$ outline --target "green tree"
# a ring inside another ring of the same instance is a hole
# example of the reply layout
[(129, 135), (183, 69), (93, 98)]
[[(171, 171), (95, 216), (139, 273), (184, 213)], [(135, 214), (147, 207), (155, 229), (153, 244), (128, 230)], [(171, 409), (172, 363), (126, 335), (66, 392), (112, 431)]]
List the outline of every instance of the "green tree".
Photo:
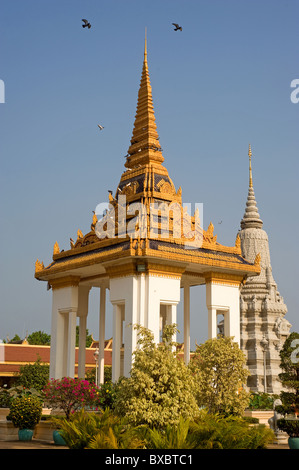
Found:
[(250, 393), (243, 388), (249, 373), (245, 366), (246, 362), (245, 356), (235, 341), (230, 337), (220, 337), (207, 340), (206, 342), (197, 347), (196, 353), (189, 366), (192, 371), (195, 375), (197, 383), (197, 398), (199, 406), (204, 407), (211, 413), (219, 413), (225, 415), (233, 414), (239, 416), (243, 414), (244, 409), (248, 406), (250, 398)]
[(41, 363), (41, 359), (39, 357), (34, 364), (28, 364), (21, 366), (16, 381), (18, 386), (22, 386), (28, 389), (32, 388), (38, 391), (41, 391), (47, 383), (49, 379), (49, 366)]
[(165, 327), (161, 344), (154, 344), (153, 335), (148, 329), (140, 326), (134, 326), (138, 331), (138, 343), (140, 347), (134, 352), (134, 360), (130, 377), (121, 379), (118, 385), (114, 407), (116, 413), (127, 418), (132, 425), (146, 424), (151, 427), (162, 428), (168, 425), (177, 425), (181, 416), (186, 419), (193, 419), (199, 412), (195, 397), (195, 383), (192, 373), (184, 363), (176, 357), (171, 339), (176, 329), (176, 325), (169, 325)]
[(284, 388), (280, 395), (282, 405), (276, 407), (276, 410), (285, 417), (278, 419), (277, 424), (279, 429), (286, 432), (292, 439), (294, 437), (299, 438), (299, 419), (293, 419), (294, 415), (298, 418), (299, 410), (299, 333), (293, 332), (287, 338), (280, 353), (281, 362), (280, 366), (282, 371), (279, 375), (279, 379), (280, 379)]
[[(93, 341), (92, 335), (90, 335), (88, 329), (86, 329), (86, 347), (90, 347)], [(79, 326), (76, 326), (76, 347), (80, 346), (79, 345)]]
[(281, 362), (280, 366), (283, 371), (279, 374), (279, 378), (285, 390), (281, 391), (280, 397), (283, 405), (280, 408), (280, 412), (284, 414), (289, 413), (294, 413), (299, 414), (299, 333), (293, 332), (287, 338), (280, 353)]
[(31, 345), (50, 345), (51, 337), (51, 336), (46, 333), (42, 331), (38, 331), (31, 333), (27, 338), (28, 343)]
[(5, 339), (3, 339), (3, 343), (10, 343), (21, 342), (21, 339), (19, 335), (15, 334), (13, 338), (10, 341), (9, 338)]

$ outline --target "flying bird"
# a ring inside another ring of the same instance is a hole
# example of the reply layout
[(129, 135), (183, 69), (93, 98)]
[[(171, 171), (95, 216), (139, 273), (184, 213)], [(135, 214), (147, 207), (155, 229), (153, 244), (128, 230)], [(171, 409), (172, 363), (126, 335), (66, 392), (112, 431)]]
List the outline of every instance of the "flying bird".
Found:
[(90, 30), (91, 26), (91, 24), (87, 21), (89, 20), (83, 19), (82, 20), (84, 23), (84, 25), (82, 25), (83, 28), (88, 27)]
[(182, 31), (182, 27), (180, 26), (176, 23), (171, 23), (175, 26), (174, 31), (180, 30), (181, 31)]
[(98, 124), (99, 129), (102, 130), (104, 127)]

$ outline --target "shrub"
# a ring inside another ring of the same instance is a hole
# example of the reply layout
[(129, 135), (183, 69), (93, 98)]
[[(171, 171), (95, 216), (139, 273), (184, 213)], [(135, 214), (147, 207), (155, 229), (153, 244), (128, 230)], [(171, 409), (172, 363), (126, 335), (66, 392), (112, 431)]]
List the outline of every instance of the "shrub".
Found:
[(134, 425), (146, 424), (152, 427), (160, 428), (169, 425), (177, 425), (181, 414), (184, 418), (193, 419), (199, 412), (195, 397), (195, 382), (192, 374), (184, 362), (178, 359), (172, 349), (171, 339), (175, 329), (175, 325), (167, 325), (164, 330), (162, 344), (154, 344), (152, 331), (139, 326), (134, 327), (138, 329), (140, 349), (136, 350), (130, 377), (122, 379), (118, 385), (114, 410), (121, 416), (126, 417), (129, 422)]
[(40, 391), (44, 388), (48, 381), (49, 377), (49, 366), (46, 364), (42, 364), (39, 357), (34, 364), (28, 364), (21, 366), (18, 374), (16, 382), (18, 386), (24, 387), (28, 389), (33, 388), (38, 391)]
[(277, 425), (280, 430), (285, 432), (287, 433), (289, 437), (299, 437), (299, 419), (291, 419), (281, 418), (277, 420)]
[(13, 399), (10, 406), (10, 412), (7, 418), (11, 420), (14, 426), (20, 429), (34, 429), (35, 425), (39, 422), (42, 414), (42, 404), (40, 399), (35, 396), (26, 396), (24, 395)]
[(249, 372), (245, 367), (246, 361), (244, 354), (240, 349), (237, 343), (230, 337), (220, 337), (207, 340), (206, 342), (197, 347), (196, 354), (190, 363), (189, 366), (195, 375), (197, 383), (197, 399), (199, 407), (206, 407), (210, 413), (221, 413), (225, 415), (235, 415), (242, 416), (245, 409), (248, 406), (250, 394), (244, 388)]
[(192, 434), (190, 434), (190, 421), (183, 419), (181, 416), (178, 423), (176, 426), (171, 425), (167, 425), (163, 430), (154, 428), (153, 429), (146, 427), (142, 430), (141, 428), (139, 432), (143, 434), (147, 449), (192, 449), (194, 444), (192, 440)]
[(88, 413), (82, 409), (71, 416), (70, 420), (64, 419), (55, 420), (59, 425), (61, 435), (66, 442), (69, 448), (74, 449), (82, 449), (86, 448), (95, 449), (134, 449), (143, 447), (144, 443), (139, 437), (135, 429), (127, 425), (123, 419), (113, 414), (111, 410), (107, 409), (103, 412), (97, 413), (92, 412)]
[(272, 430), (262, 425), (252, 427), (240, 418), (209, 414), (205, 411), (201, 411), (199, 416), (193, 422), (180, 416), (177, 425), (168, 425), (163, 428), (152, 428), (146, 425), (138, 426), (130, 425), (127, 420), (115, 415), (112, 410), (106, 409), (105, 412), (88, 412), (81, 410), (73, 414), (69, 421), (65, 418), (55, 419), (58, 424), (62, 436), (70, 449), (203, 449), (263, 449), (273, 440), (274, 434)]
[(105, 408), (109, 408), (113, 409), (117, 394), (117, 385), (112, 383), (107, 383), (101, 384), (98, 388), (98, 403), (100, 407), (104, 410)]
[(11, 400), (11, 396), (9, 390), (9, 389), (3, 387), (0, 391), (0, 408), (9, 408)]
[(269, 443), (273, 441), (274, 435), (272, 430), (263, 425), (251, 426), (242, 418), (230, 416), (226, 417), (218, 414), (210, 414), (203, 410), (199, 417), (190, 425), (190, 431), (192, 434), (193, 448), (202, 449), (261, 449), (266, 448)]
[(151, 429), (146, 427), (140, 430), (143, 434), (146, 446), (146, 448), (153, 449), (259, 449), (266, 448), (269, 443), (273, 441), (274, 435), (273, 431), (263, 425), (255, 426), (250, 426), (246, 421), (241, 418), (235, 417), (227, 417), (217, 414), (210, 414), (206, 410), (202, 410), (197, 418), (193, 421), (185, 420), (181, 417), (177, 426), (168, 426), (163, 429)]
[(252, 393), (250, 397), (249, 409), (256, 410), (273, 410), (274, 402), (278, 397), (278, 395), (272, 395), (265, 393)]
[(46, 404), (55, 409), (62, 409), (66, 416), (66, 420), (70, 419), (70, 414), (81, 408), (96, 406), (99, 400), (98, 398), (99, 394), (97, 387), (84, 380), (83, 380), (66, 377), (61, 379), (51, 379), (46, 386), (43, 391)]
[(12, 387), (9, 389), (8, 390), (9, 393), (12, 398), (24, 396), (35, 396), (41, 399), (42, 399), (42, 393), (34, 388), (26, 388), (25, 386), (17, 385), (19, 386)]

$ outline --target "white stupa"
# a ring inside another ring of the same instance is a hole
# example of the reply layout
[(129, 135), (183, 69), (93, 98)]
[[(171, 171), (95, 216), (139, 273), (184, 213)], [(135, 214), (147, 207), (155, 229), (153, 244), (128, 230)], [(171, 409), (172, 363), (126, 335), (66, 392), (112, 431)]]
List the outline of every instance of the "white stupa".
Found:
[(284, 318), (287, 311), (287, 307), (277, 289), (277, 285), (273, 277), (270, 256), (268, 236), (263, 228), (263, 224), (258, 211), (252, 181), (251, 154), (251, 148), (249, 145), (249, 187), (245, 212), (241, 224), (241, 229), (238, 234), (240, 238), (242, 256), (249, 260), (254, 260), (260, 256), (261, 273), (257, 276), (249, 277), (241, 289), (240, 304), (240, 324), (241, 348), (247, 357), (247, 365), (251, 374), (248, 380), (248, 387), (255, 392), (280, 393), (281, 384), (278, 378), (280, 371), (280, 360), (279, 353), (285, 340), (289, 334), (291, 324)]

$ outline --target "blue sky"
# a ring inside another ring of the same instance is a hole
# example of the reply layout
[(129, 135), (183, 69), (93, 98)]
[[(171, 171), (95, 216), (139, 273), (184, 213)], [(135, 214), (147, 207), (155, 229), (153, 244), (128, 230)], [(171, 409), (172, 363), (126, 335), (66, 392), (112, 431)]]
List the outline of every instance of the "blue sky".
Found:
[[(0, 279), (0, 339), (38, 330), (51, 332), (51, 294), (45, 284), (34, 279), (34, 264), (37, 257), (47, 265), (51, 262), (54, 242), (58, 241), (60, 249), (68, 249), (70, 236), (75, 239), (78, 227), (86, 234), (90, 228), (92, 212), (99, 203), (107, 201), (108, 189), (115, 189), (119, 181), (132, 133), (142, 66), (145, 28), (148, 40), (148, 59), (156, 120), (166, 166), (176, 187), (182, 186), (184, 202), (203, 203), (204, 229), (212, 221), (220, 243), (233, 246), (244, 212), (248, 187), (248, 143), (252, 146), (253, 182), (260, 214), (269, 237), (271, 260), (274, 278), (289, 310), (286, 317), (293, 325), (292, 331), (299, 331), (297, 283), (298, 277), (298, 128), (299, 104), (290, 102), (291, 81), (299, 77), (299, 36), (298, 23), (299, 5), (297, 0), (184, 0), (111, 0), (107, 2), (75, 0), (1, 0), (0, 37), (1, 46), (0, 78), (5, 84), (5, 103), (0, 105), (1, 168), (0, 177), (1, 210)], [(203, 289), (192, 290), (192, 342), (205, 341), (207, 334), (207, 318)], [(88, 329), (98, 339), (98, 294), (95, 290), (91, 295)], [(81, 18), (86, 18), (93, 24), (90, 30), (81, 28)], [(183, 32), (173, 32), (172, 21), (183, 26)], [(108, 318), (106, 336), (112, 336)], [(106, 127), (101, 133), (97, 127), (98, 122)]]

